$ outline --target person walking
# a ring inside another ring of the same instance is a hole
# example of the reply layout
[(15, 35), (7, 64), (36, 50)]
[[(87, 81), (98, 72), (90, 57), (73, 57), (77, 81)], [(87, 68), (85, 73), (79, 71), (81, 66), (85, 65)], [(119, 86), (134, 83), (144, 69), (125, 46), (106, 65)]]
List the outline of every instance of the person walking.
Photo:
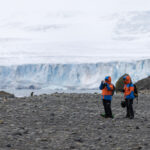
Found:
[(114, 90), (114, 86), (111, 82), (111, 78), (110, 76), (106, 76), (105, 79), (105, 81), (101, 81), (101, 83), (99, 87), (100, 90), (102, 90), (102, 100), (104, 108), (105, 114), (103, 115), (102, 116), (106, 118), (113, 118), (111, 107), (112, 96), (114, 91), (112, 90)]
[(127, 109), (126, 112), (127, 110), (126, 117), (127, 118), (133, 119), (134, 118), (133, 103), (133, 99), (135, 98), (134, 93), (134, 86), (131, 81), (131, 77), (128, 75), (124, 77), (123, 76), (124, 85), (124, 89), (123, 89), (125, 101), (126, 103), (126, 107)]

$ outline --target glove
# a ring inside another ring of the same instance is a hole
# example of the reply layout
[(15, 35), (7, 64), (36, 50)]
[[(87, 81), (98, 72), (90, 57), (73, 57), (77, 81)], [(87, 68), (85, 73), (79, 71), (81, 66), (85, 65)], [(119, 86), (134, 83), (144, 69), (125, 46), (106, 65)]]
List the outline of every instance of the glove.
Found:
[(103, 83), (103, 87), (106, 87), (107, 85), (107, 83)]
[(106, 87), (107, 85), (107, 83), (103, 83), (105, 84)]

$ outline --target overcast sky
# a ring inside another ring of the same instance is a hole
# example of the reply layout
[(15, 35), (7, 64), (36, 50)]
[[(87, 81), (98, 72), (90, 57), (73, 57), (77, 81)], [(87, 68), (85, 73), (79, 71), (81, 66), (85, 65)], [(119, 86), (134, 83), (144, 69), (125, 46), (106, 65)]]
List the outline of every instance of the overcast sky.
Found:
[(22, 56), (38, 54), (37, 55), (45, 54), (49, 56), (73, 55), (78, 56), (101, 56), (105, 55), (114, 56), (126, 55), (135, 53), (139, 56), (150, 56), (150, 19), (150, 0), (0, 0), (0, 53), (1, 57), (18, 53)]
[(40, 12), (45, 11), (57, 11), (62, 10), (67, 11), (65, 10), (76, 11), (85, 11), (89, 12), (94, 11), (105, 13), (104, 14), (108, 12), (127, 11), (132, 11), (137, 10), (135, 11), (147, 10), (150, 8), (149, 4), (150, 4), (149, 0), (106, 0), (54, 0), (56, 1), (50, 0), (4, 0), (0, 0), (1, 4), (0, 7), (0, 11), (1, 13), (5, 12), (5, 13), (21, 11), (26, 11), (24, 12), (33, 11), (31, 12), (38, 11)]

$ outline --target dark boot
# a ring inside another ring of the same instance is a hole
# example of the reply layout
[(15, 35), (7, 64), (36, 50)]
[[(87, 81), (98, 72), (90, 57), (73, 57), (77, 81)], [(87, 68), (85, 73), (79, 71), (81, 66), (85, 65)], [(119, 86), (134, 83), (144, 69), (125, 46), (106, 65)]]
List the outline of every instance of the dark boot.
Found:
[(126, 118), (130, 118), (130, 116), (127, 112), (126, 117)]
[(107, 118), (109, 117), (105, 114), (100, 114), (102, 117)]
[(130, 119), (134, 119), (134, 116), (130, 116)]

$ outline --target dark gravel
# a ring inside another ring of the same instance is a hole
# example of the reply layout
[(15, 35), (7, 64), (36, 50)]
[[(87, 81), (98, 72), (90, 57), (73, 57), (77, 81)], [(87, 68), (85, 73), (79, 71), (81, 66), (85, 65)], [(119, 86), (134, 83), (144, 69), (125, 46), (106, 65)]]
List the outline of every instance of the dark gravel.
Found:
[(120, 102), (123, 97), (122, 95), (115, 95), (112, 102), (112, 108), (115, 119), (106, 119), (99, 116), (103, 111), (103, 107), (100, 99), (100, 95), (96, 94), (60, 94), (56, 93), (51, 95), (44, 95), (25, 98), (13, 98), (6, 101), (0, 101), (0, 150), (150, 150), (150, 102), (149, 95), (140, 95), (139, 100), (139, 105), (134, 102), (135, 114), (135, 119), (131, 120), (125, 118), (125, 109), (120, 107)]

